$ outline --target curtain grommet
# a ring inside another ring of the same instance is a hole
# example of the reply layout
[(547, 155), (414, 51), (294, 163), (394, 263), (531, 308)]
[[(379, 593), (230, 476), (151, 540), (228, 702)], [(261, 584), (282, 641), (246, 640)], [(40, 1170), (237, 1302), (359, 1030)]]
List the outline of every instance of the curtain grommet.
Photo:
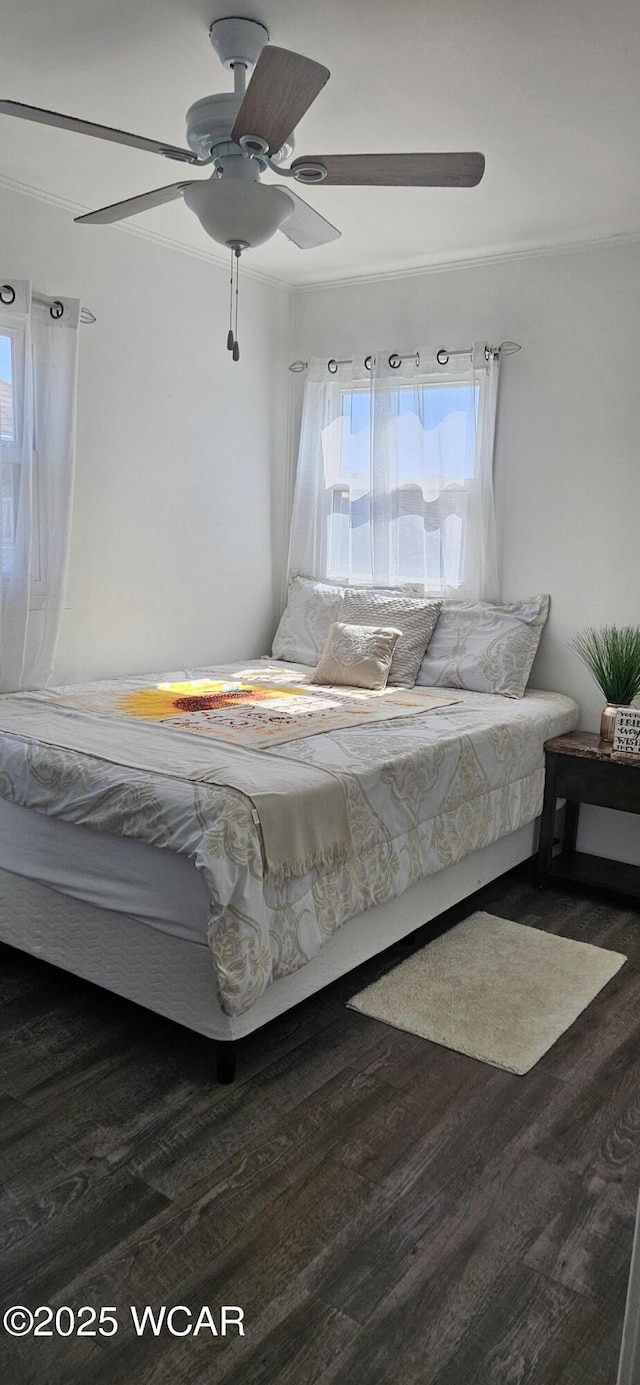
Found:
[(436, 356), (436, 360), (439, 365), (444, 365), (448, 364), (450, 359), (449, 354), (443, 347), (437, 351)]
[(49, 311), (51, 318), (58, 321), (64, 314), (64, 307), (63, 303), (56, 299), (50, 306)]
[(7, 284), (0, 286), (0, 302), (7, 306), (13, 304), (16, 298), (16, 293), (12, 286)]
[(388, 361), (389, 367), (393, 369), (398, 369), (402, 362), (402, 357), (398, 353), (394, 352), (389, 356)]
[(327, 366), (329, 373), (333, 375), (337, 373), (338, 368), (338, 364), (336, 360), (332, 358), (328, 361)]
[(364, 360), (364, 366), (366, 370), (370, 371), (372, 368), (373, 359), (372, 355), (367, 355)]

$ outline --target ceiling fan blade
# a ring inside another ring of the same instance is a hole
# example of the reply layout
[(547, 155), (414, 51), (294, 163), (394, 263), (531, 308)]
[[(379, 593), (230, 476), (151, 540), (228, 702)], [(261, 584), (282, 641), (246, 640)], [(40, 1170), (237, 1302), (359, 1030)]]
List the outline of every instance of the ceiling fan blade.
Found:
[(290, 167), (294, 170), (300, 165), (309, 163), (322, 164), (327, 170), (327, 177), (313, 186), (336, 185), (374, 185), (468, 187), (477, 185), (484, 174), (485, 157), (479, 152), (459, 153), (445, 153), (376, 154), (311, 156), (296, 159)]
[(197, 179), (173, 184), (133, 197), (74, 218), (77, 223), (98, 224), (108, 224), (140, 213), (176, 199)]
[(295, 201), (295, 207), (292, 213), (279, 228), (284, 235), (301, 249), (308, 249), (331, 242), (341, 237), (341, 232), (287, 186), (285, 193)]
[(236, 144), (242, 136), (257, 136), (266, 141), (271, 154), (277, 153), (331, 76), (328, 68), (310, 59), (288, 50), (269, 45), (262, 50), (232, 129), (231, 138)]
[(106, 126), (8, 100), (0, 100), (0, 113), (91, 136), (116, 143), (130, 146), (162, 155), (168, 158), (193, 164), (198, 162), (197, 156), (188, 150)]

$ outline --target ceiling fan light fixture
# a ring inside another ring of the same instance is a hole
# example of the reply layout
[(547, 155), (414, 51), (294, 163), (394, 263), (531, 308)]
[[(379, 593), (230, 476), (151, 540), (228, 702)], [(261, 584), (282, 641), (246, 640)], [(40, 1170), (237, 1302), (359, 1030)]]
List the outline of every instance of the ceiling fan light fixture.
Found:
[(240, 242), (252, 248), (269, 240), (292, 213), (295, 205), (285, 190), (257, 182), (215, 176), (211, 179), (192, 183), (184, 190), (184, 200), (200, 221), (207, 234), (216, 241), (228, 247)]

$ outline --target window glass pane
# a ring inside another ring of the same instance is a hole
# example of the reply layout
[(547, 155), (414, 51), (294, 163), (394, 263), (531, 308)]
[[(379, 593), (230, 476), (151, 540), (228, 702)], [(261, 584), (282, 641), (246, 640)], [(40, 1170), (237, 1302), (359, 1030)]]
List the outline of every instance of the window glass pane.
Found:
[(2, 550), (2, 577), (10, 575), (13, 559), (17, 508), (20, 478), (20, 467), (14, 463), (15, 445), (18, 441), (16, 412), (14, 338), (8, 332), (0, 333), (0, 451)]
[(12, 568), (19, 483), (19, 466), (5, 463), (1, 468), (2, 531), (2, 575), (6, 577), (10, 574)]
[(13, 340), (11, 336), (0, 334), (0, 441), (12, 444), (15, 440), (15, 426), (13, 380)]
[(433, 482), (462, 481), (473, 478), (475, 454), (475, 425), (478, 391), (472, 386), (450, 385), (445, 387), (429, 387), (399, 391), (392, 403), (396, 416), (399, 437), (398, 482), (419, 482), (427, 489), (434, 490)]
[[(468, 494), (474, 478), (479, 387), (452, 380), (442, 383), (393, 386), (381, 398), (372, 421), (372, 393), (366, 388), (343, 393), (341, 413), (322, 432), (326, 509), (327, 575), (337, 580), (372, 581), (374, 539), (371, 488), (372, 446), (379, 457), (375, 503), (376, 545), (384, 544), (398, 581), (424, 583), (432, 592), (462, 586)], [(372, 424), (381, 431), (372, 439)]]

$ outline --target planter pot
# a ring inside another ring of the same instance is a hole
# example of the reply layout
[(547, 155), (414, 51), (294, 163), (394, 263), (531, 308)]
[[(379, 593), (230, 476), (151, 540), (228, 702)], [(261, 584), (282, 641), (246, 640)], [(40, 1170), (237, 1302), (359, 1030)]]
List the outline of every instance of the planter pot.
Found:
[(601, 740), (607, 743), (612, 743), (614, 738), (615, 728), (615, 720), (617, 712), (621, 706), (625, 706), (628, 704), (617, 704), (607, 703), (602, 711), (600, 727), (600, 736)]

